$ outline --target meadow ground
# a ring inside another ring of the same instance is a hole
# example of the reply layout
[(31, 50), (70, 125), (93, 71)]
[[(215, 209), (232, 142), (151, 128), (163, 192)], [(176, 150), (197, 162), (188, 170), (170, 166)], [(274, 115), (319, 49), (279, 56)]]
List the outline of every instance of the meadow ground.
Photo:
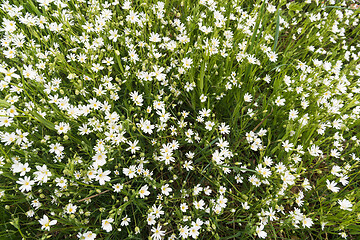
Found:
[(0, 239), (150, 239), (154, 240), (165, 239), (360, 239), (360, 234), (360, 50), (360, 3), (356, 1), (210, 0), (3, 0), (0, 8)]

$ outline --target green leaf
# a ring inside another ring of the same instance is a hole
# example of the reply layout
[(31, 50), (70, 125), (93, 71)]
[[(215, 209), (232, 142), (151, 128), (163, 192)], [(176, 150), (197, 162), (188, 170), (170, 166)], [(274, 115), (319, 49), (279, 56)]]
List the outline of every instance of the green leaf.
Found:
[(247, 46), (248, 53), (251, 54), (253, 46), (254, 46), (256, 37), (257, 35), (259, 26), (261, 21), (263, 17), (264, 7), (265, 9), (265, 3), (263, 3), (260, 9), (260, 14), (258, 15), (254, 29), (251, 40), (250, 45)]
[(6, 108), (11, 106), (12, 105), (5, 100), (1, 99), (0, 100), (0, 107), (2, 107)]
[(201, 64), (201, 68), (200, 72), (199, 81), (200, 92), (202, 95), (203, 91), (204, 84), (205, 68), (205, 62), (204, 60)]
[(303, 7), (303, 4), (298, 3), (294, 3), (294, 2), (289, 5), (289, 10), (294, 11), (301, 11)]
[(33, 114), (34, 118), (46, 127), (52, 130), (55, 130), (55, 125), (51, 122), (45, 119), (39, 114), (35, 112), (31, 113)]
[(231, 236), (223, 237), (219, 238), (222, 240), (233, 239), (238, 237), (244, 233), (240, 231), (235, 234)]
[(275, 36), (273, 50), (275, 52), (277, 46), (279, 35), (279, 30), (280, 14), (280, 9), (278, 9), (276, 19), (276, 25)]

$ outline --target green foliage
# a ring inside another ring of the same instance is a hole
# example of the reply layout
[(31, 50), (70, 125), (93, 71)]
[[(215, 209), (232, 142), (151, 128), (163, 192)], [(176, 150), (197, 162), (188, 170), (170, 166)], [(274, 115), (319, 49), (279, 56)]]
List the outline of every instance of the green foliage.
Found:
[(0, 239), (257, 239), (333, 239), (342, 238), (357, 239), (360, 234), (360, 178), (359, 174), (360, 154), (360, 123), (359, 4), (355, 1), (283, 1), (141, 0), (127, 1), (81, 0), (57, 1), (49, 0), (9, 1), (0, 4)]

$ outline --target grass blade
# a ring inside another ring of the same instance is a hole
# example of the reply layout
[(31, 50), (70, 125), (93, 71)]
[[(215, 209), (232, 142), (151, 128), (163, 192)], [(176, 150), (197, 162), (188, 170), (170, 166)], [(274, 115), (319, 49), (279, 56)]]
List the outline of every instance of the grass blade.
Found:
[(279, 30), (280, 14), (280, 9), (278, 9), (276, 19), (276, 28), (274, 42), (273, 51), (275, 52), (278, 42), (279, 34)]

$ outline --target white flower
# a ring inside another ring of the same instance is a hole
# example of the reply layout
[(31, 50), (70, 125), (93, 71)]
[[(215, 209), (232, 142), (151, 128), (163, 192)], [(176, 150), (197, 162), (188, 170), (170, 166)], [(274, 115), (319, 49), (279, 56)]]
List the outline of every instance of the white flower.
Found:
[(15, 183), (22, 185), (19, 188), (19, 189), (21, 192), (28, 191), (26, 192), (31, 191), (32, 187), (35, 183), (35, 181), (34, 180), (30, 180), (30, 177), (26, 176), (23, 178), (19, 178), (19, 180)]
[(34, 172), (35, 177), (35, 181), (39, 183), (38, 184), (46, 183), (48, 181), (48, 177), (52, 176), (52, 173), (48, 170), (46, 165), (45, 164), (42, 166), (36, 166), (36, 169), (39, 171)]
[(188, 237), (189, 233), (189, 227), (185, 225), (186, 226), (182, 226), (179, 228), (180, 236), (182, 239), (186, 239)]
[(284, 106), (285, 104), (285, 99), (280, 98), (280, 96), (278, 96), (275, 101), (275, 104), (278, 106)]
[(209, 130), (210, 131), (211, 131), (213, 127), (215, 124), (215, 123), (211, 121), (207, 121), (206, 123), (205, 121), (205, 129)]
[(337, 177), (341, 177), (342, 175), (341, 171), (342, 171), (341, 167), (340, 167), (336, 165), (335, 165), (332, 167), (331, 174), (337, 176)]
[(251, 208), (250, 207), (247, 202), (243, 202), (245, 203), (241, 203), (241, 204), (243, 208), (243, 209), (247, 210)]
[(189, 234), (193, 239), (197, 239), (197, 238), (199, 235), (199, 227), (195, 226), (192, 226), (189, 230)]
[(298, 111), (294, 109), (291, 109), (289, 115), (289, 120), (293, 120), (297, 118), (298, 116)]
[(35, 208), (35, 210), (39, 208), (39, 206), (40, 208), (42, 204), (41, 203), (38, 199), (34, 199), (31, 203), (31, 206)]
[(154, 42), (160, 42), (161, 40), (161, 38), (159, 34), (157, 33), (151, 32), (150, 34), (149, 41)]
[(268, 56), (270, 61), (272, 62), (276, 62), (278, 57), (276, 53), (271, 51), (268, 53), (267, 52), (267, 56)]
[(161, 230), (161, 226), (159, 225), (155, 228), (154, 226), (151, 230), (151, 232), (153, 232), (152, 236), (150, 236), (154, 239), (152, 240), (158, 240), (162, 239), (162, 237), (166, 234), (164, 233), (166, 232)]
[(267, 130), (262, 128), (261, 128), (258, 133), (258, 136), (261, 137), (265, 136), (267, 132)]
[(252, 100), (252, 95), (248, 93), (247, 92), (244, 96), (244, 101), (247, 102), (251, 102)]
[(3, 135), (2, 133), (1, 141), (4, 142), (5, 142), (5, 146), (8, 145), (9, 145), (15, 141), (17, 137), (15, 133), (14, 132), (10, 133), (6, 132)]
[(139, 191), (139, 193), (141, 198), (144, 198), (150, 194), (149, 190), (148, 192), (148, 187), (149, 186), (145, 185), (144, 186), (143, 185)]
[(75, 213), (77, 208), (77, 206), (72, 204), (73, 203), (69, 203), (68, 205), (67, 203), (66, 209), (66, 213), (71, 214)]
[(273, 4), (268, 4), (267, 9), (270, 13), (274, 13), (276, 10), (276, 6), (272, 5)]
[(123, 218), (122, 219), (121, 226), (128, 226), (130, 221), (130, 217), (129, 219), (127, 215)]
[(352, 211), (351, 207), (354, 205), (350, 202), (350, 201), (346, 199), (342, 200), (339, 199), (338, 202), (340, 206), (340, 209), (350, 211)]
[(61, 122), (57, 125), (55, 125), (55, 128), (58, 132), (58, 134), (62, 134), (62, 133), (66, 134), (70, 129), (70, 127), (69, 123)]
[(23, 164), (19, 162), (14, 162), (13, 166), (12, 164), (13, 173), (17, 173), (20, 172), (20, 176), (26, 176), (24, 175), (32, 169), (30, 168), (28, 163)]
[(100, 182), (99, 183), (100, 185), (104, 185), (105, 183), (106, 182), (111, 180), (111, 179), (108, 175), (112, 172), (109, 170), (107, 170), (103, 172), (104, 171), (100, 168), (97, 173), (99, 173), (96, 176), (96, 180)]
[(56, 185), (57, 186), (63, 189), (65, 189), (67, 186), (67, 179), (66, 179), (63, 177), (59, 178), (57, 178), (55, 179)]
[(296, 182), (293, 181), (297, 178), (288, 171), (286, 171), (284, 175), (281, 176), (281, 178), (284, 182), (284, 184), (291, 185), (292, 185)]
[(309, 154), (316, 157), (322, 155), (323, 153), (319, 148), (318, 146), (314, 145), (312, 145), (311, 148), (308, 148)]
[(270, 206), (269, 211), (265, 212), (265, 215), (269, 216), (270, 221), (273, 221), (278, 219), (279, 218), (275, 216), (275, 212), (276, 214), (275, 210), (271, 209), (273, 208), (271, 207)]
[(13, 66), (11, 69), (7, 70), (4, 68), (0, 66), (0, 72), (5, 74), (4, 79), (4, 81), (8, 82), (9, 81), (10, 81), (12, 77), (19, 79), (20, 77), (19, 75), (15, 73), (16, 70)]
[(161, 203), (159, 206), (157, 206), (154, 204), (151, 209), (151, 213), (156, 217), (154, 218), (160, 218), (160, 216), (164, 214), (164, 210), (163, 212)]
[(203, 109), (199, 111), (200, 116), (203, 117), (209, 117), (211, 112), (211, 109), (209, 109), (203, 108)]
[(105, 68), (98, 63), (93, 63), (92, 68), (91, 66), (91, 70), (94, 70), (92, 71), (97, 72), (104, 69)]
[(182, 203), (180, 206), (180, 210), (183, 212), (186, 212), (188, 208), (188, 205), (186, 203)]
[(302, 221), (303, 227), (306, 227), (310, 228), (313, 224), (313, 223), (312, 219), (307, 217), (303, 217)]
[(287, 140), (283, 142), (282, 145), (285, 149), (286, 152), (289, 152), (294, 146), (294, 144), (290, 143), (289, 140)]
[(303, 183), (302, 186), (306, 191), (310, 190), (311, 188), (309, 180), (305, 178)]
[(92, 158), (92, 160), (96, 161), (94, 163), (94, 167), (97, 168), (99, 166), (103, 166), (106, 162), (106, 157), (107, 159), (106, 153), (99, 151), (101, 152), (97, 152)]
[(123, 173), (131, 179), (135, 177), (136, 175), (136, 166), (134, 165), (132, 165), (128, 168), (123, 168)]
[(114, 192), (118, 192), (117, 193), (121, 191), (123, 188), (123, 184), (118, 184), (120, 183), (113, 185), (112, 187), (114, 188)]
[(192, 67), (191, 66), (193, 62), (191, 58), (184, 58), (183, 60), (182, 58), (183, 67), (188, 69)]
[(131, 151), (132, 155), (133, 154), (138, 150), (141, 148), (138, 146), (137, 145), (139, 141), (138, 140), (134, 140), (134, 142), (128, 141), (127, 143), (131, 146), (125, 150), (127, 151)]
[(204, 208), (205, 203), (204, 200), (201, 199), (200, 201), (194, 201), (193, 206), (194, 204), (195, 209), (198, 209), (203, 210)]
[(321, 230), (323, 231), (325, 226), (328, 222), (321, 222)]
[(126, 18), (126, 20), (130, 22), (131, 23), (135, 23), (139, 21), (138, 15), (136, 11), (135, 13), (132, 9), (131, 11), (130, 9), (129, 14)]
[(169, 184), (165, 184), (167, 185), (163, 185), (161, 188), (162, 194), (165, 194), (167, 197), (169, 194), (172, 190), (169, 186)]
[(192, 91), (196, 85), (194, 82), (190, 83), (191, 82), (186, 82), (185, 87), (184, 87), (187, 92)]
[(152, 214), (148, 214), (147, 221), (149, 226), (150, 225), (154, 225), (156, 223), (155, 218), (156, 217)]
[(48, 217), (45, 215), (42, 216), (44, 217), (40, 219), (39, 222), (42, 226), (41, 229), (44, 230), (50, 231), (50, 226), (55, 225), (57, 222), (57, 220), (53, 220), (51, 222)]
[(267, 234), (264, 230), (263, 232), (264, 226), (265, 225), (259, 225), (261, 226), (257, 226), (256, 229), (256, 234), (257, 234), (259, 238), (266, 238)]
[(339, 180), (342, 184), (344, 186), (345, 186), (350, 182), (346, 179), (348, 179), (348, 176), (344, 175), (345, 176), (341, 176)]
[(124, 2), (124, 3), (122, 7), (122, 9), (127, 10), (128, 10), (132, 7), (131, 6), (132, 1), (127, 0), (125, 1)]
[(35, 213), (32, 209), (31, 209), (27, 211), (26, 214), (27, 217), (33, 217)]
[(340, 236), (345, 239), (347, 238), (347, 234), (344, 232), (342, 232), (338, 234), (340, 235)]
[(183, 167), (188, 171), (193, 170), (192, 161), (185, 161)]
[(337, 192), (341, 189), (338, 187), (336, 187), (336, 184), (338, 184), (334, 181), (330, 182), (329, 180), (326, 180), (327, 186), (327, 188), (333, 192)]
[(219, 130), (221, 134), (229, 134), (230, 132), (230, 127), (224, 123), (221, 123), (219, 127)]
[(54, 144), (50, 144), (49, 148), (50, 146), (50, 148), (49, 152), (51, 153), (55, 153), (57, 155), (61, 155), (63, 150), (64, 150), (64, 147), (62, 146), (58, 143)]
[(111, 224), (114, 220), (113, 218), (110, 218), (102, 220), (102, 229), (106, 231), (106, 232), (110, 232), (112, 230), (112, 226)]
[(253, 175), (249, 177), (249, 182), (257, 187), (261, 185), (261, 183), (260, 179), (259, 179), (254, 175)]
[(203, 102), (205, 102), (207, 99), (207, 95), (206, 97), (203, 93), (200, 97), (200, 101)]
[(88, 231), (82, 234), (80, 233), (78, 233), (77, 237), (81, 240), (94, 240), (96, 238), (96, 234), (91, 232), (92, 231)]
[(150, 123), (152, 122), (148, 121), (150, 120), (145, 120), (145, 122), (143, 118), (140, 121), (140, 123), (137, 123), (137, 126), (141, 128), (141, 130), (145, 133), (150, 134), (152, 133), (154, 128), (156, 127)]
[(221, 195), (220, 196), (217, 200), (217, 202), (221, 208), (225, 208), (226, 206), (226, 202), (227, 204), (228, 199)]
[(270, 157), (266, 156), (264, 158), (264, 163), (265, 165), (270, 167), (273, 163), (272, 159)]
[(143, 102), (143, 98), (142, 94), (140, 94), (136, 91), (132, 92), (131, 91), (130, 96), (131, 98), (134, 103), (138, 106), (142, 106)]

